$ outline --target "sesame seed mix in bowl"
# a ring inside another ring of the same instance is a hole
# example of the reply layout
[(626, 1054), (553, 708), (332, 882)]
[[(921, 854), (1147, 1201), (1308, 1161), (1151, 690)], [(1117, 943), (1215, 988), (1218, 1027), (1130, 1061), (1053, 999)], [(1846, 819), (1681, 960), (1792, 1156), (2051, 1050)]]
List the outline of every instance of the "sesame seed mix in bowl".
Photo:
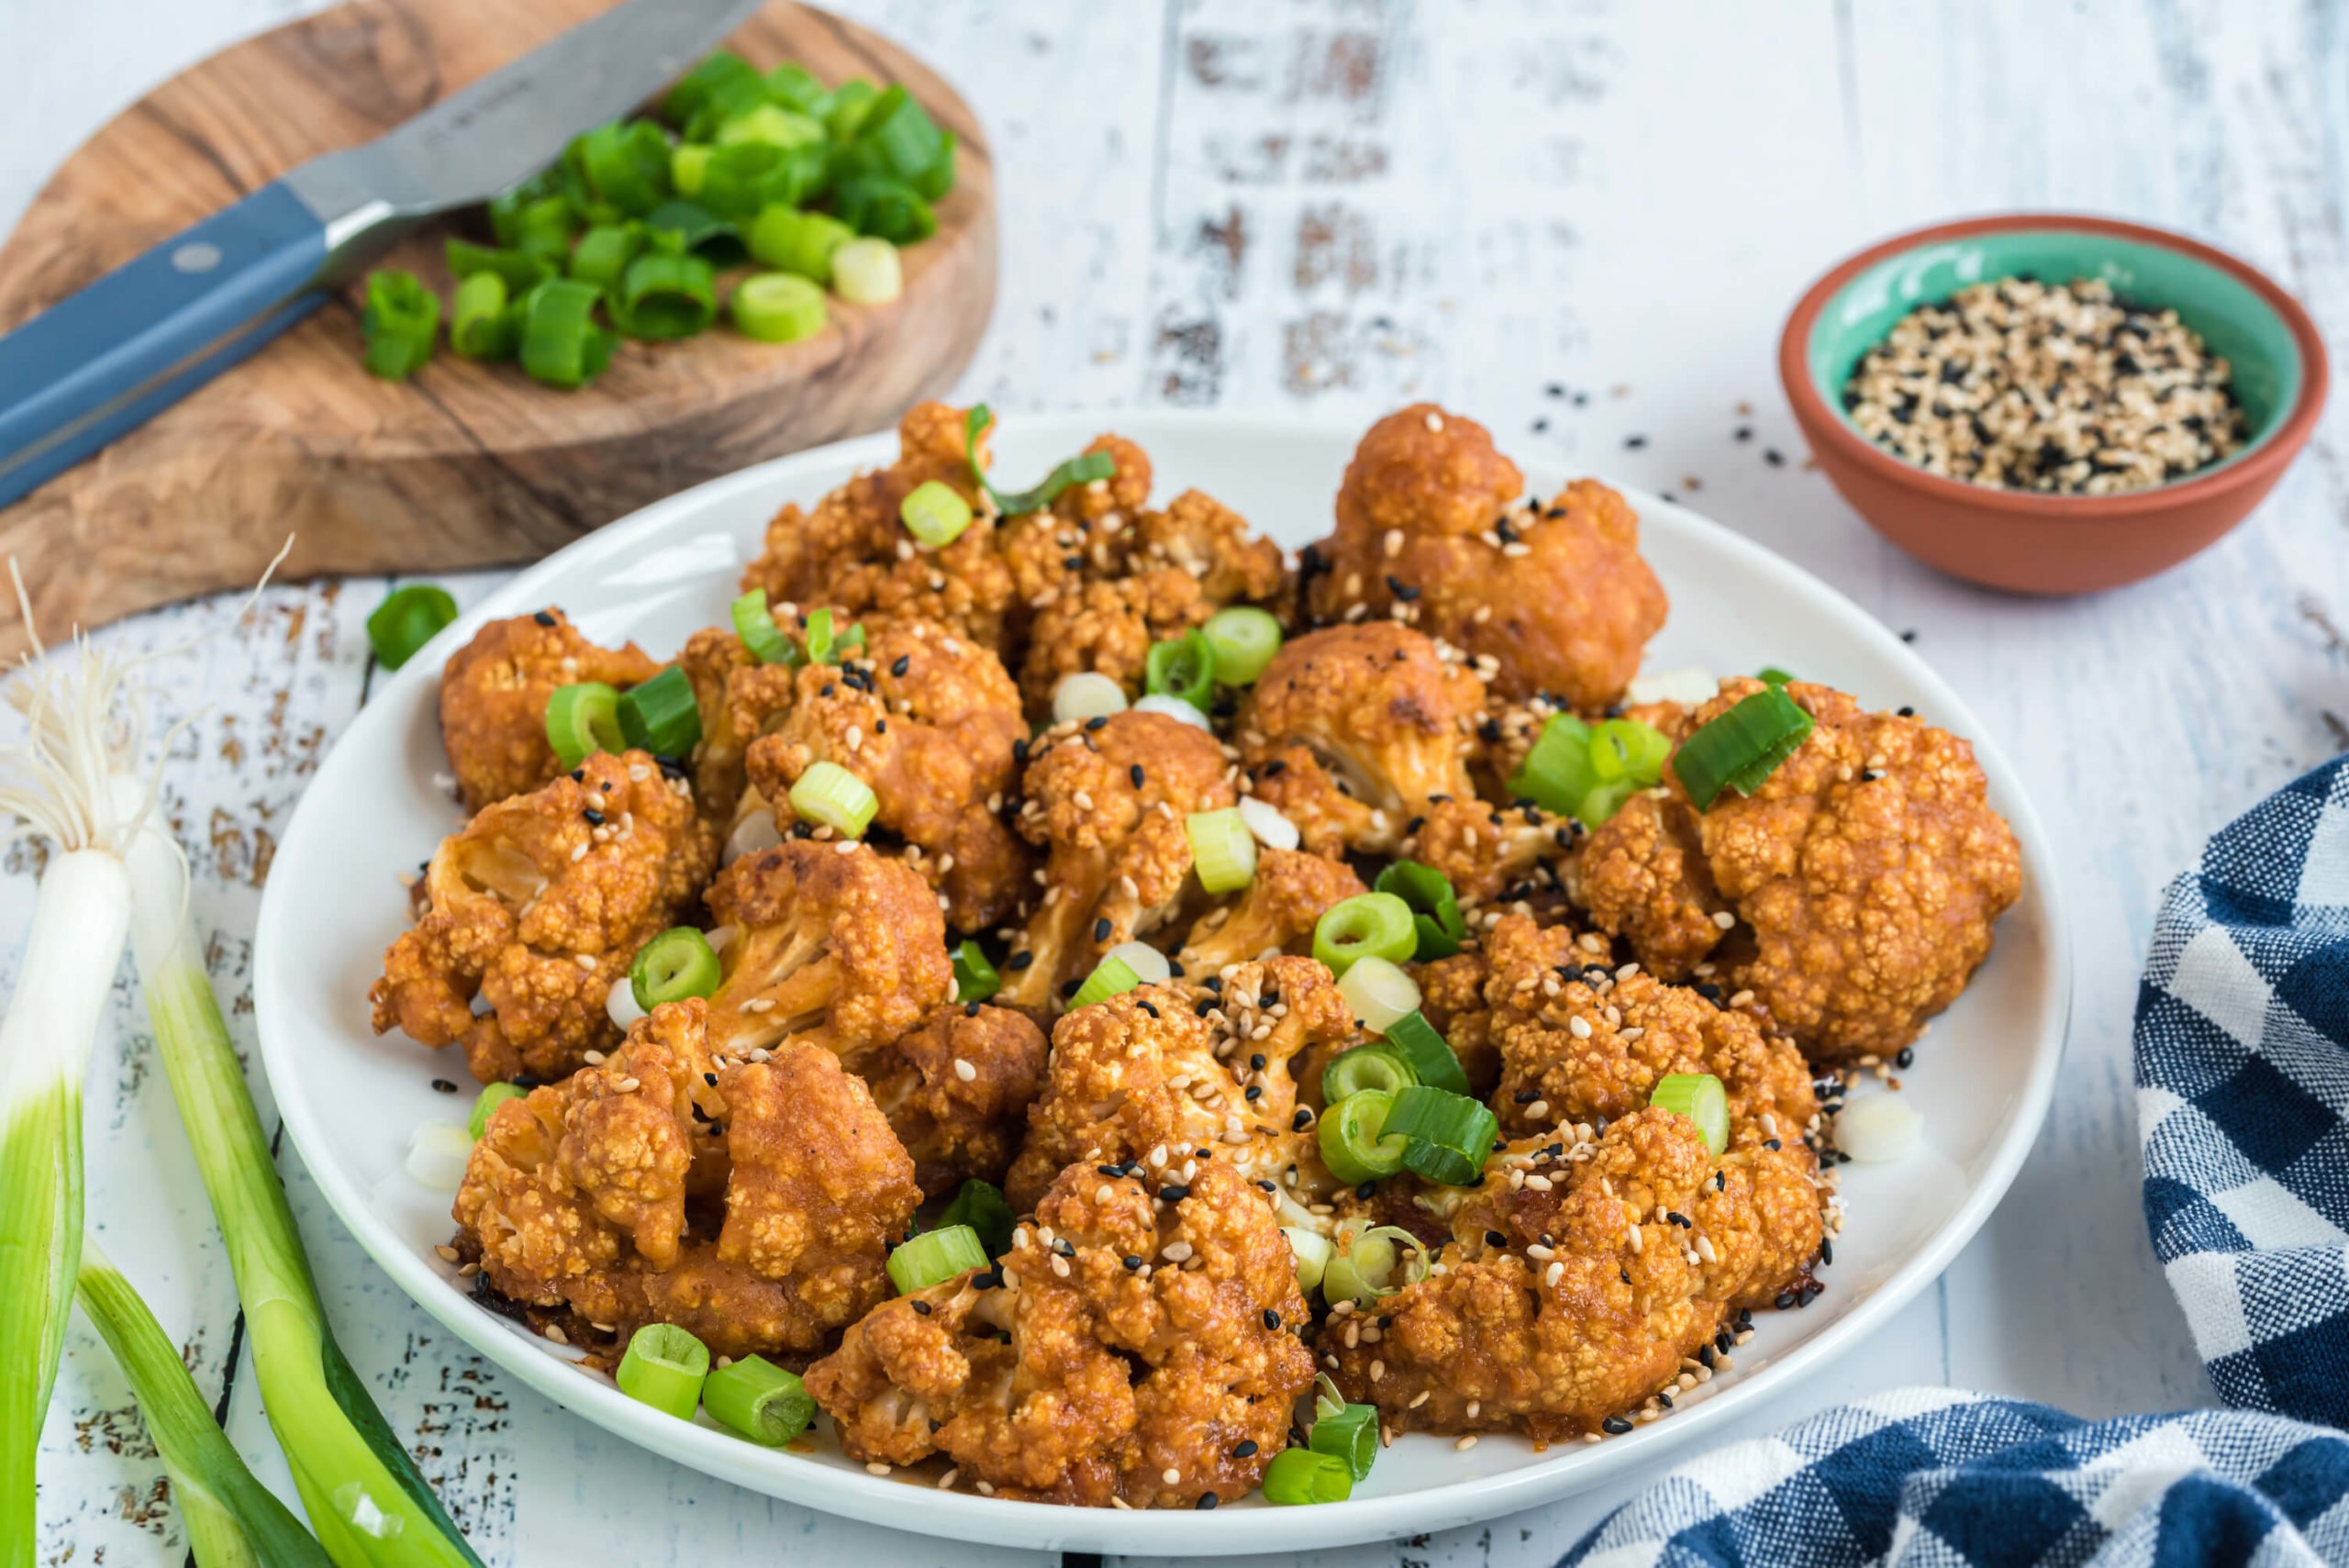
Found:
[(1843, 393), (1843, 406), (1863, 433), (1892, 454), (1932, 473), (1991, 487), (2073, 495), (2105, 495), (2143, 489), (2184, 477), (2230, 456), (2245, 442), (2245, 420), (2233, 395), (2230, 367), (2171, 311), (2132, 303), (2095, 279), (2052, 285), (2021, 275), (1976, 284), (1909, 312), (1861, 360)]

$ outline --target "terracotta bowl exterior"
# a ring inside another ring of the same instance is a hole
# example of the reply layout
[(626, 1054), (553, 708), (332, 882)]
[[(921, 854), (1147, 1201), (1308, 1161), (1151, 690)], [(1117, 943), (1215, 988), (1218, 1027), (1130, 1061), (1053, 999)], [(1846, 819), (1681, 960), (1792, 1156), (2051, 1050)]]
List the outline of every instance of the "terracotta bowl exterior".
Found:
[[(2224, 535), (2258, 505), (2309, 439), (2326, 397), (2329, 371), (2323, 345), (2307, 312), (2277, 284), (2241, 261), (2194, 240), (2152, 228), (2088, 216), (2023, 214), (1951, 222), (1898, 236), (1850, 258), (1815, 284), (1798, 303), (1780, 338), (1779, 373), (1798, 422), (1822, 472), (1873, 528), (1928, 564), (1965, 580), (2020, 593), (2065, 595), (2135, 583), (2186, 561)], [(2230, 364), (2250, 429), (2247, 443), (2227, 461), (2168, 484), (2116, 495), (2064, 496), (1994, 489), (1930, 473), (1881, 450), (1846, 418), (1841, 393), (1856, 361), (1909, 310), (1972, 284), (2021, 272), (2054, 282), (2093, 276), (2139, 303), (2171, 308)]]

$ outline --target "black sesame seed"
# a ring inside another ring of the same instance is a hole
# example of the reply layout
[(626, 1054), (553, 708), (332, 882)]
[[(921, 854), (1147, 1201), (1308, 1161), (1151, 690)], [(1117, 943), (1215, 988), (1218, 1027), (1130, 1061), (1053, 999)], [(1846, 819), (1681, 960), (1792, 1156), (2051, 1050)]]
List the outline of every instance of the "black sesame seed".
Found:
[(1636, 450), (1645, 447), (1647, 438), (1643, 435), (1635, 434), (1625, 437), (1623, 443), (1624, 447), (1629, 450)]
[(1783, 453), (1776, 449), (1765, 449), (1763, 455), (1765, 462), (1771, 466), (1777, 467), (1784, 467), (1785, 460)]
[(1264, 1071), (1269, 1059), (1262, 1052), (1252, 1053), (1249, 1061), (1249, 1064), (1252, 1071), (1259, 1072)]
[(1127, 1254), (1121, 1260), (1122, 1266), (1130, 1272), (1138, 1270), (1142, 1266), (1143, 1259), (1138, 1255)]
[(1097, 732), (1106, 727), (1108, 720), (1105, 716), (1095, 716), (1087, 720), (1084, 728), (1088, 732)]
[(925, 1317), (931, 1315), (933, 1309), (930, 1304), (923, 1300), (914, 1299), (909, 1304), (913, 1312)]
[(1030, 967), (1034, 961), (1034, 956), (1031, 952), (1022, 951), (1012, 955), (1008, 959), (1005, 965), (1006, 969), (1014, 972), (1022, 971)]
[(458, 1092), (458, 1086), (451, 1081), (441, 1078), (436, 1078), (430, 1081), (430, 1087), (437, 1093), (452, 1095)]
[(1505, 1247), (1508, 1240), (1504, 1234), (1496, 1230), (1487, 1229), (1485, 1233), (1485, 1240), (1488, 1246), (1497, 1248)]
[(1112, 923), (1107, 917), (1097, 918), (1093, 928), (1093, 940), (1097, 943), (1107, 941), (1114, 928)]
[[(1262, 1319), (1265, 1329), (1276, 1330), (1281, 1327), (1282, 1320), (1279, 1312), (1271, 1308), (1264, 1308), (1262, 1312)], [(1255, 1445), (1252, 1444), (1245, 1445), (1252, 1452)], [(1244, 1453), (1240, 1457), (1247, 1457)]]
[(1831, 1240), (1823, 1238), (1820, 1244), (1819, 1261), (1821, 1266), (1831, 1265), (1833, 1259), (1833, 1251)]
[(1602, 1429), (1609, 1435), (1621, 1435), (1631, 1431), (1631, 1422), (1619, 1416), (1609, 1416), (1601, 1422)]
[(1791, 1309), (1796, 1304), (1796, 1294), (1791, 1291), (1780, 1292), (1775, 1298), (1773, 1306), (1780, 1310)]
[(1292, 1118), (1292, 1130), (1302, 1130), (1312, 1124), (1314, 1118), (1313, 1113), (1309, 1108), (1299, 1106)]
[(910, 655), (901, 655), (892, 662), (891, 671), (892, 675), (901, 677), (907, 674), (909, 669), (910, 662)]
[(1896, 1067), (1907, 1069), (1913, 1065), (1915, 1059), (1914, 1048), (1903, 1047), (1896, 1054), (1894, 1059)]
[(542, 610), (534, 614), (533, 618), (538, 625), (543, 628), (553, 628), (557, 623), (557, 617), (550, 611)]
[(1212, 1510), (1218, 1506), (1219, 1498), (1215, 1492), (1208, 1492), (1202, 1495), (1196, 1503), (1195, 1508), (1199, 1511)]
[(603, 826), (606, 820), (605, 813), (594, 808), (583, 808), (581, 815), (591, 826)]
[(1170, 1203), (1180, 1203), (1187, 1197), (1189, 1193), (1188, 1187), (1181, 1184), (1169, 1184), (1160, 1188), (1156, 1195), (1160, 1201)]

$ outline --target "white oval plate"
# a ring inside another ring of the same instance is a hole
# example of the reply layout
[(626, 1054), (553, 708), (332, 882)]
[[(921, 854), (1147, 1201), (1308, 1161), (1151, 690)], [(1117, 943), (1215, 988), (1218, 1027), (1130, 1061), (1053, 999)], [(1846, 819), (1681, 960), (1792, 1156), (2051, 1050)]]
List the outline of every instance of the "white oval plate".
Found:
[[(427, 1191), (404, 1172), (405, 1145), (416, 1124), (462, 1116), (466, 1102), (430, 1090), (433, 1076), (463, 1077), (462, 1059), (371, 1033), (365, 993), (406, 915), (398, 874), (428, 856), (461, 818), (433, 778), (447, 768), (436, 724), (439, 666), (484, 620), (560, 605), (597, 641), (636, 639), (659, 656), (726, 615), (740, 571), (781, 501), (811, 501), (857, 472), (891, 461), (896, 438), (885, 434), (772, 462), (678, 495), (583, 539), (492, 593), (382, 687), (319, 768), (276, 855), (259, 920), (256, 993), (262, 1050), (274, 1096), (301, 1155), (337, 1214), (384, 1269), (436, 1318), (524, 1383), (600, 1426), (704, 1473), (822, 1510), (939, 1536), (1036, 1549), (1200, 1554), (1307, 1549), (1435, 1530), (1509, 1514), (1658, 1462), (1741, 1407), (1757, 1407), (1869, 1332), (1940, 1273), (1998, 1203), (2023, 1160), (2048, 1106), (2067, 1020), (2070, 967), (2048, 843), (2013, 772), (1955, 694), (1880, 623), (1803, 571), (1687, 509), (1627, 489), (1643, 521), (1642, 548), (1673, 597), (1671, 620), (1650, 651), (1649, 669), (1699, 664), (1722, 673), (1777, 664), (1847, 689), (1871, 706), (1908, 706), (1971, 740), (2023, 848), (2024, 897), (1999, 924), (1995, 955), (1903, 1076), (1926, 1121), (1921, 1145), (1895, 1165), (1842, 1167), (1849, 1218), (1822, 1295), (1807, 1311), (1765, 1314), (1738, 1365), (1666, 1418), (1619, 1439), (1536, 1451), (1521, 1439), (1491, 1437), (1466, 1453), (1428, 1435), (1400, 1438), (1348, 1503), (1297, 1509), (1248, 1502), (1208, 1512), (1095, 1511), (937, 1491), (929, 1477), (879, 1478), (840, 1455), (821, 1423), (815, 1454), (772, 1451), (650, 1410), (516, 1325), (475, 1307), (432, 1250), (450, 1239), (449, 1194)], [(1024, 481), (1112, 425), (1150, 450), (1163, 496), (1196, 484), (1292, 549), (1327, 532), (1332, 497), (1359, 430), (1212, 414), (1148, 413), (1012, 417), (996, 440), (1000, 473)], [(1566, 476), (1537, 468), (1529, 477), (1544, 495)]]

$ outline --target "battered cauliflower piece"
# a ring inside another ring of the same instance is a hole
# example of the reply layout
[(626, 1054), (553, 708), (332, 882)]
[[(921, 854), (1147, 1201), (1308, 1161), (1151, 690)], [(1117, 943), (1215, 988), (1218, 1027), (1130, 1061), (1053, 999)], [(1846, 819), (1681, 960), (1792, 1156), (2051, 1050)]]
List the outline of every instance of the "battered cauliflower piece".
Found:
[(1364, 612), (1375, 619), (1395, 614), (1476, 656), (1501, 695), (1517, 698), (1547, 692), (1577, 708), (1597, 709), (1616, 699), (1638, 671), (1644, 644), (1664, 622), (1665, 593), (1637, 550), (1637, 516), (1620, 495), (1593, 480), (1575, 481), (1545, 506), (1516, 504), (1523, 478), (1476, 422), (1422, 403), (1389, 415), (1366, 431), (1341, 486), (1334, 535), (1315, 549), (1323, 572), (1313, 582), (1310, 608), (1324, 622)]
[(885, 1244), (907, 1227), (919, 1198), (907, 1158), (863, 1084), (816, 1045), (788, 1041), (763, 1062), (720, 1065), (707, 1042), (707, 1005), (697, 999), (656, 1008), (607, 1060), (496, 1107), (473, 1153), (452, 1208), (460, 1255), (478, 1264), (494, 1288), (601, 1359), (615, 1358), (639, 1326), (662, 1321), (690, 1329), (719, 1355), (767, 1354), (797, 1360), (821, 1348), (837, 1330), (888, 1295)]
[[(909, 409), (899, 425), (901, 453), (896, 464), (858, 476), (819, 500), (812, 511), (786, 503), (768, 525), (763, 554), (747, 568), (740, 586), (765, 589), (771, 605), (840, 605), (853, 616), (872, 612), (918, 616), (940, 621), (989, 647), (1001, 646), (1016, 606), (1012, 573), (997, 551), (994, 529), (971, 470), (963, 410), (929, 401)], [(941, 549), (920, 545), (904, 527), (898, 508), (910, 491), (930, 480), (949, 485), (974, 506), (974, 521), (955, 540)], [(986, 432), (977, 440), (980, 461), (986, 462)]]
[(1078, 1164), (1057, 1176), (1000, 1262), (879, 1306), (849, 1329), (839, 1350), (807, 1369), (807, 1389), (836, 1423), (845, 1452), (863, 1462), (908, 1466), (942, 1452), (968, 1482), (997, 1496), (1095, 1507), (1198, 1507), (1208, 1496), (1233, 1500), (1254, 1491), (1269, 1461), (1285, 1446), (1294, 1403), (1314, 1379), (1314, 1361), (1296, 1334), (1306, 1315), (1290, 1249), (1263, 1193), (1222, 1159), (1185, 1154), (1191, 1173), (1136, 1166), (1119, 1175)]
[(1240, 515), (1206, 493), (1192, 489), (1176, 495), (1164, 510), (1143, 513), (1134, 529), (1133, 561), (1136, 568), (1172, 567), (1197, 580), (1207, 598), (1219, 607), (1242, 603), (1278, 610), (1285, 606), (1292, 592), (1292, 578), (1279, 546), (1254, 533)]
[(1043, 900), (1007, 959), (1003, 1000), (1041, 1015), (1056, 1007), (1112, 946), (1154, 932), (1179, 913), (1193, 862), (1185, 821), (1188, 814), (1234, 806), (1233, 769), (1212, 734), (1157, 713), (1126, 710), (1101, 719), (1055, 727), (1036, 743), (1023, 783), (1026, 795), (1017, 824), (1030, 842), (1048, 850)]
[(735, 1059), (796, 1037), (847, 1058), (892, 1045), (952, 998), (953, 981), (941, 911), (919, 875), (857, 840), (819, 841), (796, 838), (732, 862), (705, 895), (712, 917), (730, 934), (719, 952), (724, 979), (710, 1000), (712, 1050)]
[(616, 756), (599, 753), (535, 792), (494, 803), (442, 844), (427, 869), (415, 927), (392, 944), (370, 995), (378, 1034), (396, 1027), (429, 1047), (462, 1044), (470, 1070), (480, 1082), (563, 1076), (620, 1036), (607, 1011), (607, 995), (645, 941), (684, 918), (717, 862), (716, 834), (696, 811), (690, 789), (641, 751)]
[[(1709, 958), (1731, 991), (1750, 993), (1817, 1062), (1895, 1052), (1919, 1037), (1928, 1018), (1952, 1003), (1991, 949), (1993, 921), (2021, 895), (2020, 849), (2007, 822), (1987, 805), (1987, 783), (1966, 741), (1911, 716), (1867, 712), (1845, 694), (1806, 682), (1785, 689), (1816, 721), (1812, 735), (1749, 798), (1726, 790), (1706, 812), (1694, 814), (1670, 764), (1664, 773), (1673, 796), (1657, 816), (1620, 813), (1593, 835), (1583, 854), (1579, 894), (1601, 928), (1631, 940), (1635, 955), (1671, 977)], [(1741, 676), (1682, 721), (1683, 737), (1763, 686)], [(1694, 917), (1701, 910), (1715, 927), (1713, 947)]]
[(1017, 749), (1028, 734), (1018, 691), (995, 652), (938, 623), (913, 617), (867, 617), (865, 648), (837, 664), (797, 669), (796, 697), (767, 735), (750, 743), (748, 758), (750, 783), (783, 825), (792, 821), (787, 791), (816, 762), (829, 761), (855, 774), (874, 790), (876, 805), (872, 829), (904, 840), (907, 861), (944, 900), (952, 924), (966, 932), (992, 928), (1013, 916), (1029, 890), (1030, 851), (998, 813), (1017, 782)]
[(1218, 607), (1193, 575), (1172, 566), (1149, 569), (1130, 576), (1074, 584), (1061, 590), (1037, 610), (1020, 678), (1022, 694), (1031, 712), (1050, 715), (1054, 689), (1068, 674), (1094, 671), (1119, 682), (1130, 698), (1141, 695), (1148, 651), (1159, 640), (1178, 637), (1208, 621)]
[(1253, 879), (1233, 902), (1218, 906), (1194, 923), (1178, 957), (1186, 973), (1212, 974), (1228, 966), (1278, 952), (1310, 953), (1312, 935), (1319, 917), (1333, 905), (1367, 891), (1358, 875), (1344, 862), (1296, 851), (1262, 848)]
[(1446, 1432), (1520, 1430), (1541, 1445), (1599, 1429), (1628, 1430), (1628, 1421), (1697, 1378), (1697, 1353), (1744, 1307), (1804, 1285), (1822, 1232), (1807, 1150), (1738, 1150), (1716, 1162), (1691, 1121), (1651, 1107), (1614, 1121), (1593, 1141), (1568, 1132), (1520, 1139), (1489, 1163), (1484, 1184), (1453, 1201), (1445, 1272), (1407, 1285), (1375, 1307), (1377, 1339), (1332, 1318), (1317, 1345), (1348, 1398), (1375, 1402), (1393, 1428)]
[(1064, 488), (1044, 510), (997, 519), (996, 549), (1011, 576), (1018, 605), (1034, 609), (1071, 584), (1121, 576), (1128, 573), (1133, 544), (1132, 520), (1141, 516), (1152, 485), (1152, 469), (1147, 454), (1138, 444), (1114, 434), (1104, 434), (1088, 444), (1082, 455), (1107, 454), (1114, 466), (1108, 478)]
[(1240, 738), (1256, 792), (1297, 826), (1307, 849), (1328, 856), (1352, 851), (1391, 855), (1399, 846), (1409, 820), (1439, 798), (1475, 795), (1466, 763), (1486, 699), (1483, 683), (1467, 668), (1448, 661), (1431, 639), (1403, 626), (1384, 622), (1328, 628), (1286, 642), (1251, 690), (1240, 716)]
[(1553, 906), (1562, 901), (1562, 871), (1575, 842), (1575, 826), (1529, 803), (1498, 807), (1471, 795), (1437, 799), (1409, 823), (1400, 851), (1402, 856), (1430, 865), (1446, 876), (1464, 906), (1528, 900)]
[(1455, 955), (1409, 965), (1406, 970), (1420, 989), (1420, 1013), (1452, 1048), (1477, 1098), (1489, 1098), (1500, 1074), (1499, 1054), (1490, 1037), (1491, 1011), (1484, 996), (1491, 968), (1480, 948), (1469, 948)]
[(868, 1084), (899, 1140), (917, 1162), (917, 1183), (927, 1195), (950, 1191), (963, 1179), (974, 1177), (999, 1184), (1020, 1144), (1029, 1108), (1043, 1088), (1048, 1046), (1044, 1032), (1023, 1012), (974, 1002), (936, 1009), (916, 1030), (887, 1045), (859, 1050), (843, 1056), (844, 1063)]
[[(757, 740), (779, 725), (796, 696), (796, 669), (788, 665), (762, 663), (730, 628), (707, 628), (691, 635), (677, 660), (695, 692), (702, 738), (694, 754), (696, 791), (706, 814), (715, 822), (727, 825), (736, 819), (745, 789), (748, 749)], [(796, 611), (790, 606), (770, 606), (777, 626), (796, 625)]]
[[(1139, 1161), (1204, 1149), (1249, 1175), (1288, 1184), (1287, 1171), (1299, 1164), (1315, 1135), (1297, 1125), (1297, 1084), (1292, 1066), (1302, 1054), (1353, 1038), (1353, 1017), (1328, 970), (1310, 958), (1283, 957), (1232, 966), (1195, 988), (1176, 984), (1145, 986), (1066, 1014), (1054, 1027), (1047, 1089), (1030, 1111), (1028, 1138), (1006, 1181), (1006, 1193), (1017, 1208), (1034, 1202), (1064, 1167)], [(1315, 1159), (1305, 1161), (1308, 1174), (1320, 1171)]]
[(440, 683), (440, 711), (444, 744), (468, 814), (476, 813), (495, 802), (539, 789), (563, 772), (547, 739), (545, 712), (551, 692), (561, 685), (595, 681), (624, 689), (651, 678), (660, 667), (632, 642), (614, 651), (602, 648), (582, 637), (559, 609), (549, 608), (532, 615), (489, 622), (446, 662)]

